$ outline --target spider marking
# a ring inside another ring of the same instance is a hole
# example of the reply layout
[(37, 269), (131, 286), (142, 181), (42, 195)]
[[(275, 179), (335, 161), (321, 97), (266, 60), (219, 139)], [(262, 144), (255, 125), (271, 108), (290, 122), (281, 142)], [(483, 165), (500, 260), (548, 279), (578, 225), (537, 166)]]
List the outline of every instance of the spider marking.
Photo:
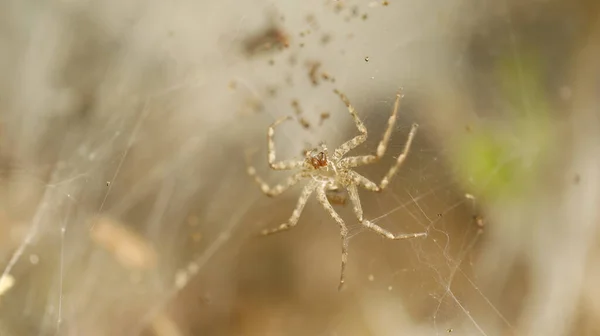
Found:
[(419, 124), (413, 123), (402, 151), (396, 161), (378, 184), (355, 172), (352, 168), (378, 162), (385, 154), (396, 120), (402, 94), (397, 93), (392, 113), (388, 120), (388, 125), (378, 146), (375, 154), (360, 156), (343, 157), (350, 151), (366, 141), (367, 137), (367, 130), (346, 96), (341, 92), (334, 90), (346, 106), (360, 134), (345, 142), (330, 155), (325, 144), (321, 144), (319, 148), (306, 152), (304, 160), (292, 160), (276, 161), (276, 154), (274, 140), (274, 129), (284, 121), (292, 119), (290, 116), (279, 119), (269, 126), (267, 133), (268, 163), (272, 170), (299, 170), (283, 182), (272, 187), (267, 184), (262, 178), (258, 176), (254, 167), (248, 164), (247, 172), (260, 187), (263, 193), (270, 197), (276, 197), (302, 180), (308, 180), (288, 221), (274, 228), (263, 230), (262, 235), (268, 235), (291, 229), (297, 224), (300, 216), (310, 196), (315, 193), (318, 201), (340, 227), (342, 250), (342, 257), (340, 278), (338, 290), (345, 284), (345, 270), (348, 257), (348, 229), (342, 218), (336, 212), (328, 199), (327, 192), (332, 191), (337, 191), (343, 188), (347, 190), (355, 214), (360, 224), (369, 229), (388, 239), (396, 240), (428, 236), (426, 232), (395, 235), (389, 231), (364, 218), (358, 191), (359, 186), (374, 192), (381, 192), (386, 188), (406, 158), (409, 152)]

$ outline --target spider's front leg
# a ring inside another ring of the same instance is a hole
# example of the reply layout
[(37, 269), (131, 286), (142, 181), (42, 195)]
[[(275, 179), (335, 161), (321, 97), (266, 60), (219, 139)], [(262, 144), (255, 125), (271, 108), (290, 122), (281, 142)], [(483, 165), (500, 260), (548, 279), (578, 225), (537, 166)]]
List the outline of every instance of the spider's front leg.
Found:
[(412, 126), (403, 150), (387, 173), (382, 179), (379, 185), (380, 189), (385, 189), (389, 184), (391, 180), (403, 163), (408, 155), (412, 145), (413, 140), (416, 134), (418, 128), (418, 124), (414, 123)]
[(272, 187), (267, 184), (257, 173), (256, 170), (250, 163), (251, 154), (247, 152), (246, 156), (247, 170), (248, 175), (253, 178), (256, 184), (260, 187), (262, 192), (268, 196), (273, 197), (277, 196), (291, 187), (298, 183), (306, 175), (302, 172), (299, 172), (287, 178), (284, 183), (278, 184)]
[(351, 150), (355, 148), (366, 141), (368, 135), (367, 130), (363, 123), (358, 116), (354, 108), (351, 104), (349, 100), (344, 94), (337, 90), (333, 90), (340, 98), (344, 103), (353, 119), (358, 130), (361, 134), (348, 141), (344, 143), (337, 149), (334, 152), (333, 160), (336, 161), (343, 157), (347, 153)]
[(353, 209), (357, 218), (362, 225), (388, 239), (397, 240), (411, 238), (423, 237), (427, 237), (428, 234), (425, 232), (409, 234), (399, 234), (395, 235), (389, 231), (363, 218), (363, 212), (359, 197), (358, 192), (357, 186), (353, 184), (347, 187), (350, 199), (353, 205)]
[(305, 173), (301, 172), (295, 174), (289, 177), (282, 183), (276, 185), (272, 187), (267, 184), (263, 179), (258, 176), (254, 167), (250, 166), (247, 169), (248, 175), (252, 177), (257, 185), (260, 187), (262, 192), (266, 195), (270, 197), (275, 197), (279, 195), (299, 182), (303, 178), (305, 177)]
[(304, 165), (304, 160), (287, 160), (275, 162), (276, 158), (276, 152), (274, 140), (274, 136), (275, 128), (280, 124), (285, 121), (294, 119), (290, 116), (286, 116), (277, 120), (269, 126), (267, 133), (268, 157), (268, 163), (272, 170), (288, 170), (301, 167)]
[(345, 282), (345, 271), (348, 258), (348, 229), (343, 220), (337, 213), (327, 199), (326, 192), (324, 187), (317, 188), (317, 198), (318, 200), (333, 219), (337, 222), (340, 227), (340, 231), (342, 247), (342, 256), (341, 267), (340, 280), (338, 290), (341, 290)]
[[(341, 166), (345, 168), (352, 168), (377, 162), (384, 156), (386, 151), (396, 122), (402, 96), (402, 91), (397, 93), (392, 113), (388, 120), (388, 124), (380, 142), (378, 145), (377, 150), (375, 155), (371, 155), (348, 157), (341, 160)], [(389, 173), (386, 176), (388, 181), (401, 164), (407, 154), (412, 142), (418, 128), (418, 124), (416, 123), (412, 125), (404, 150), (397, 160), (395, 165), (391, 168)]]
[[(405, 144), (403, 150), (396, 160), (396, 161), (388, 171), (376, 188), (367, 187), (367, 189), (375, 191), (380, 191), (386, 188), (389, 184), (389, 183), (403, 163), (408, 155), (418, 128), (418, 124), (413, 124)], [(381, 151), (380, 150), (381, 143), (377, 155), (372, 155), (349, 157), (340, 160), (340, 167), (347, 169), (371, 163), (378, 161), (385, 152), (386, 144)], [(381, 152), (381, 155), (378, 154)]]
[(287, 222), (282, 224), (275, 228), (271, 229), (266, 229), (261, 232), (264, 235), (268, 235), (291, 229), (293, 227), (296, 225), (303, 210), (306, 204), (308, 199), (315, 189), (317, 185), (316, 182), (312, 182), (305, 186), (299, 198), (296, 206)]

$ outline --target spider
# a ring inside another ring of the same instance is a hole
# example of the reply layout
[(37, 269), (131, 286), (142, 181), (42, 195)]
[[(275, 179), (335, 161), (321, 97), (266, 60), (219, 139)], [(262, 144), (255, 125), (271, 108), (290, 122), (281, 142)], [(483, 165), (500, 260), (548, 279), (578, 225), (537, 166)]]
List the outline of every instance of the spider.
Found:
[(303, 160), (292, 160), (276, 161), (276, 155), (274, 139), (275, 128), (283, 122), (294, 118), (289, 116), (277, 120), (269, 126), (267, 131), (268, 163), (271, 169), (276, 171), (293, 170), (299, 170), (282, 183), (271, 187), (256, 173), (256, 169), (248, 163), (247, 172), (260, 187), (263, 193), (270, 197), (276, 197), (302, 180), (308, 180), (301, 193), (295, 208), (287, 221), (275, 228), (263, 230), (262, 235), (269, 235), (291, 229), (297, 224), (301, 214), (310, 196), (315, 193), (318, 201), (340, 227), (342, 251), (340, 280), (338, 290), (341, 290), (345, 282), (345, 270), (348, 257), (348, 229), (344, 221), (334, 209), (327, 196), (327, 192), (346, 189), (356, 216), (361, 225), (375, 232), (388, 239), (396, 240), (428, 236), (426, 232), (396, 235), (368, 220), (364, 219), (363, 212), (358, 192), (358, 187), (362, 187), (369, 191), (380, 192), (387, 188), (391, 179), (395, 175), (407, 156), (418, 128), (418, 124), (413, 123), (403, 150), (387, 173), (378, 185), (355, 171), (353, 168), (378, 162), (385, 154), (396, 120), (402, 94), (398, 91), (392, 113), (388, 120), (388, 125), (378, 146), (375, 154), (359, 156), (343, 157), (350, 151), (366, 141), (367, 137), (367, 130), (346, 96), (338, 90), (334, 90), (346, 106), (360, 134), (342, 144), (330, 154), (325, 144), (321, 143), (319, 148), (307, 151)]

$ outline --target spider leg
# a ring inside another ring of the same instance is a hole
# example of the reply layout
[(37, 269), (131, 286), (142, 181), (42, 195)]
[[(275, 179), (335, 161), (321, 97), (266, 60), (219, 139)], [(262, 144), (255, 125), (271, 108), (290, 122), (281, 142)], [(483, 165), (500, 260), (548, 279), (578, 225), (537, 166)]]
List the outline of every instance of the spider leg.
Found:
[(337, 90), (333, 90), (341, 99), (347, 107), (355, 123), (358, 130), (361, 134), (346, 142), (342, 144), (339, 148), (335, 150), (333, 158), (334, 162), (335, 161), (342, 157), (348, 152), (363, 143), (367, 138), (367, 130), (363, 123), (359, 118), (354, 108), (351, 104), (349, 100), (344, 94)]
[(411, 148), (414, 137), (418, 128), (418, 124), (413, 124), (410, 132), (406, 142), (404, 146), (403, 150), (387, 173), (380, 182), (379, 187), (382, 190), (386, 188), (391, 180), (403, 163), (408, 155)]
[(375, 183), (365, 177), (354, 171), (349, 171), (349, 173), (351, 177), (354, 182), (355, 183), (370, 191), (376, 192), (380, 192), (381, 190), (379, 186)]
[[(387, 144), (385, 144), (385, 148), (381, 154), (372, 155), (354, 156), (344, 158), (340, 160), (340, 166), (344, 168), (352, 168), (360, 166), (374, 163), (380, 160), (383, 156), (387, 148)], [(419, 126), (418, 124), (414, 123), (411, 127), (404, 149), (403, 154), (407, 154), (413, 141)], [(381, 145), (381, 142), (379, 147), (378, 145), (378, 152)]]
[[(391, 180), (403, 163), (408, 155), (411, 148), (414, 137), (418, 128), (418, 124), (413, 124), (403, 150), (396, 160), (396, 161), (382, 179), (376, 189), (372, 185), (372, 181), (361, 183), (366, 189), (373, 191), (380, 191), (386, 188)], [(369, 155), (367, 156), (348, 157), (340, 160), (340, 166), (343, 168), (351, 168), (372, 163), (379, 160), (376, 155)], [(366, 179), (363, 176), (362, 179)]]
[(352, 203), (354, 212), (358, 220), (362, 223), (364, 219), (363, 216), (363, 212), (358, 192), (357, 186), (352, 184), (347, 187), (349, 197)]
[(301, 179), (305, 177), (305, 173), (300, 172), (288, 177), (284, 182), (276, 185), (272, 187), (267, 184), (261, 177), (257, 175), (255, 167), (249, 166), (248, 165), (247, 172), (253, 178), (257, 185), (259, 185), (263, 193), (270, 197), (275, 197), (279, 195), (291, 187), (298, 183)]
[[(389, 118), (387, 127), (377, 148), (376, 155), (371, 155), (359, 156), (344, 158), (341, 162), (341, 166), (349, 168), (373, 163), (378, 161), (384, 156), (388, 146), (394, 126), (395, 125), (402, 95), (402, 93), (398, 91), (391, 116)], [(407, 142), (411, 142), (415, 134), (418, 127), (418, 124), (413, 124), (410, 131)]]
[(268, 154), (268, 163), (272, 170), (288, 170), (300, 167), (302, 167), (304, 163), (304, 160), (286, 160), (275, 162), (276, 158), (276, 152), (274, 140), (274, 136), (275, 128), (280, 124), (285, 121), (293, 119), (290, 115), (279, 119), (270, 125), (267, 132)]
[(342, 256), (341, 267), (340, 280), (338, 290), (341, 290), (345, 282), (345, 270), (348, 257), (348, 229), (345, 224), (342, 218), (337, 213), (327, 199), (326, 193), (324, 187), (317, 188), (317, 199), (334, 220), (338, 223), (340, 227), (340, 231), (342, 247)]
[(427, 237), (427, 232), (408, 234), (402, 234), (394, 235), (389, 231), (363, 218), (363, 212), (359, 197), (358, 192), (356, 185), (351, 185), (347, 188), (352, 203), (355, 214), (360, 223), (365, 227), (375, 232), (388, 239), (396, 240), (412, 238), (423, 237)]
[(266, 229), (262, 231), (262, 235), (269, 235), (290, 229), (296, 225), (303, 210), (306, 204), (308, 199), (313, 192), (316, 188), (317, 184), (313, 182), (305, 186), (297, 202), (296, 206), (287, 222), (282, 224), (275, 228), (271, 229)]
[(388, 239), (397, 240), (413, 238), (425, 237), (429, 236), (427, 232), (414, 233), (406, 234), (399, 234), (395, 235), (383, 228), (367, 220), (362, 221), (362, 225), (368, 228), (384, 237)]

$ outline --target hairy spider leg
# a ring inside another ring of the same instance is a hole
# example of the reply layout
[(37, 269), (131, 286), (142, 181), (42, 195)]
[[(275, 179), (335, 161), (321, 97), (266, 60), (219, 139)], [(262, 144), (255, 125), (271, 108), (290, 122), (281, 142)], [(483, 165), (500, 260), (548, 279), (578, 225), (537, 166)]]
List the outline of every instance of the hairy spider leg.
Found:
[(358, 193), (357, 185), (350, 185), (347, 189), (352, 203), (355, 214), (360, 223), (367, 228), (375, 232), (388, 239), (395, 240), (422, 237), (428, 237), (426, 232), (407, 234), (402, 234), (394, 235), (389, 231), (363, 218), (363, 212)]
[(327, 199), (325, 187), (321, 187), (317, 189), (317, 199), (334, 220), (339, 224), (340, 228), (341, 241), (342, 249), (340, 281), (339, 283), (338, 290), (341, 290), (345, 282), (345, 271), (346, 265), (348, 258), (348, 229), (343, 220), (337, 213)]
[(344, 94), (337, 90), (333, 90), (340, 98), (344, 103), (353, 119), (358, 130), (361, 134), (356, 136), (352, 139), (344, 143), (338, 148), (334, 152), (333, 161), (337, 162), (341, 158), (347, 153), (361, 144), (366, 140), (368, 135), (367, 130), (363, 123), (358, 116), (354, 108), (351, 104), (349, 100)]
[(363, 216), (363, 212), (358, 192), (357, 186), (353, 184), (352, 184), (347, 187), (348, 194), (352, 204), (354, 212), (358, 220), (358, 221), (362, 223), (364, 219)]
[(285, 121), (294, 119), (290, 116), (286, 116), (277, 120), (268, 127), (267, 135), (268, 153), (268, 163), (272, 170), (289, 170), (300, 167), (304, 166), (304, 160), (286, 160), (275, 162), (276, 158), (276, 151), (275, 147), (274, 138), (275, 128), (280, 124)]
[(380, 192), (381, 190), (378, 185), (365, 177), (354, 171), (348, 171), (349, 174), (354, 183), (370, 191), (376, 192)]
[(282, 224), (275, 228), (271, 229), (266, 229), (262, 231), (262, 235), (269, 235), (290, 229), (296, 225), (304, 208), (306, 204), (308, 199), (313, 192), (316, 188), (318, 184), (317, 182), (312, 182), (305, 186), (297, 202), (296, 206), (287, 222)]
[[(418, 128), (418, 124), (414, 123), (412, 126), (403, 150), (389, 170), (384, 176), (378, 186), (379, 189), (374, 191), (380, 191), (386, 188), (389, 184), (389, 183), (403, 163), (408, 155)], [(349, 157), (341, 160), (341, 167), (346, 168), (352, 168), (363, 165), (372, 163), (380, 159), (376, 155), (370, 155), (366, 156)], [(366, 189), (372, 190), (370, 187)]]
[[(341, 166), (345, 168), (350, 168), (368, 164), (374, 163), (381, 159), (385, 154), (397, 119), (397, 115), (399, 110), (400, 102), (402, 97), (402, 93), (398, 91), (391, 116), (389, 117), (386, 129), (378, 145), (377, 150), (375, 155), (371, 155), (357, 156), (345, 158), (341, 160)], [(415, 126), (413, 124), (413, 129)]]
[(271, 187), (260, 177), (258, 175), (255, 168), (249, 165), (246, 172), (253, 178), (257, 185), (259, 185), (263, 193), (270, 197), (276, 197), (296, 184), (302, 179), (306, 176), (306, 173), (300, 172), (288, 177), (284, 182)]
[(427, 232), (414, 233), (406, 234), (399, 234), (395, 235), (390, 232), (371, 222), (366, 219), (362, 224), (367, 228), (368, 228), (388, 239), (395, 240), (408, 239), (412, 238), (425, 237), (429, 236)]

